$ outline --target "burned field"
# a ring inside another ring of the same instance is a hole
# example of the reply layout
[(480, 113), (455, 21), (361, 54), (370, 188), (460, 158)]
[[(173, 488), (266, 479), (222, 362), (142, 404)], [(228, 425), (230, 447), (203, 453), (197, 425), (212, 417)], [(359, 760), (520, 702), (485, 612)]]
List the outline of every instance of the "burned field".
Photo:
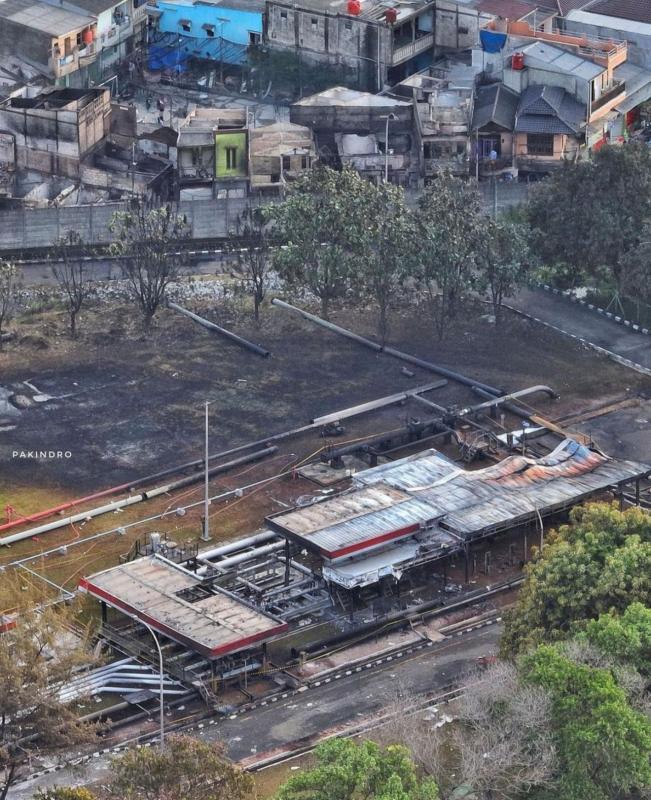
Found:
[[(203, 402), (213, 400), (210, 433), (213, 453), (305, 424), (313, 417), (432, 381), (432, 373), (410, 367), (408, 376), (401, 361), (371, 351), (273, 307), (265, 313), (259, 329), (244, 315), (201, 312), (272, 351), (268, 360), (249, 353), (170, 311), (162, 311), (157, 329), (148, 338), (122, 330), (105, 333), (96, 317), (97, 331), (72, 343), (60, 337), (47, 351), (32, 351), (20, 346), (2, 356), (2, 390), (11, 400), (0, 401), (0, 480), (7, 486), (29, 485), (77, 494), (124, 482), (201, 456), (203, 437)], [(442, 342), (436, 341), (426, 318), (412, 316), (406, 309), (395, 319), (391, 342), (399, 348), (509, 391), (546, 382), (562, 396), (549, 410), (549, 401), (538, 398), (531, 401), (552, 417), (568, 413), (598, 400), (651, 393), (651, 382), (561, 337), (513, 317), (499, 330), (482, 319), (475, 319)], [(350, 435), (378, 432), (411, 416), (423, 417), (423, 408), (409, 404), (354, 421)], [(446, 405), (477, 402), (475, 394), (452, 381), (431, 396), (436, 403)], [(373, 318), (369, 313), (335, 314), (335, 320), (363, 334), (372, 334)], [(36, 450), (66, 454), (58, 458), (19, 457)]]

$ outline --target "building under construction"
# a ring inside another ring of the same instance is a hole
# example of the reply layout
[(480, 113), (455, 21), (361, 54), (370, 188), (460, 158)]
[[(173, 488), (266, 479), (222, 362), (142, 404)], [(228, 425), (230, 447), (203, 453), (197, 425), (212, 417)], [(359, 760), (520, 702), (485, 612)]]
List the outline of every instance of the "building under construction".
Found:
[(101, 602), (105, 638), (117, 649), (134, 656), (151, 647), (141, 622), (165, 640), (167, 672), (199, 690), (265, 667), (271, 658), (298, 654), (292, 640), (300, 630), (303, 648), (311, 632), (330, 620), (340, 632), (344, 623), (352, 635), (362, 619), (378, 622), (404, 608), (400, 601), (401, 587), (418, 587), (422, 600), (432, 599), (431, 588), (445, 586), (447, 566), (451, 560), (463, 565), (467, 583), (474, 553), (482, 542), (516, 530), (543, 530), (543, 518), (565, 512), (578, 503), (610, 493), (622, 495), (628, 486), (638, 499), (640, 482), (651, 474), (649, 465), (611, 458), (573, 439), (565, 439), (544, 456), (511, 455), (485, 468), (467, 469), (432, 448), (355, 473), (346, 489), (268, 517), (266, 529), (244, 539), (197, 553), (183, 552), (154, 536), (145, 555), (82, 580), (81, 588)]

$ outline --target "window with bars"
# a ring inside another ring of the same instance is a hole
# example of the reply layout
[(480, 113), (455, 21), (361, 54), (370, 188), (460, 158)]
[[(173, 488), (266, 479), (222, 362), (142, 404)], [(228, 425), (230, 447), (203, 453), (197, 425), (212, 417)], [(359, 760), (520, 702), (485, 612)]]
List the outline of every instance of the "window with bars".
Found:
[(527, 155), (553, 156), (554, 152), (554, 134), (527, 134)]

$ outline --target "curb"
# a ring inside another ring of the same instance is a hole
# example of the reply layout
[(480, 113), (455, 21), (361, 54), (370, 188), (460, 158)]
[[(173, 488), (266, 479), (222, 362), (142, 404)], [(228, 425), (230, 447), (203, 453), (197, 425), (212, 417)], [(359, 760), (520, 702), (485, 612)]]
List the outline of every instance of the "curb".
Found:
[(576, 297), (570, 290), (563, 290), (544, 284), (535, 284), (538, 288), (553, 294), (564, 297), (573, 303), (581, 305), (590, 310), (632, 330), (643, 335), (651, 336), (651, 330), (613, 313), (603, 308)]
[[(243, 714), (256, 709), (296, 695), (346, 677), (378, 665), (400, 659), (417, 651), (433, 647), (435, 643), (431, 641), (424, 641), (413, 646), (404, 648), (398, 653), (390, 654), (383, 657), (349, 669), (342, 668), (336, 675), (300, 687), (295, 690), (272, 696), (259, 701), (240, 706), (233, 714), (224, 717), (224, 719), (235, 719)], [(144, 735), (130, 742), (124, 742), (109, 748), (105, 748), (83, 756), (33, 773), (16, 782), (12, 785), (18, 786), (63, 769), (88, 763), (103, 755), (117, 753), (135, 746), (135, 748), (150, 747), (158, 740), (158, 732)], [(460, 631), (451, 634), (446, 639), (464, 635), (480, 628), (501, 622), (503, 617), (499, 616), (492, 619), (480, 621)], [(218, 719), (213, 718), (179, 729), (185, 732), (198, 731), (217, 723)], [(140, 738), (148, 741), (138, 742)]]
[[(590, 341), (527, 313), (504, 303), (505, 308), (522, 317), (535, 322), (564, 335), (570, 337), (576, 341), (606, 356), (612, 360), (624, 366), (644, 375), (651, 377), (651, 369), (625, 358)], [(642, 329), (647, 333), (646, 329)]]

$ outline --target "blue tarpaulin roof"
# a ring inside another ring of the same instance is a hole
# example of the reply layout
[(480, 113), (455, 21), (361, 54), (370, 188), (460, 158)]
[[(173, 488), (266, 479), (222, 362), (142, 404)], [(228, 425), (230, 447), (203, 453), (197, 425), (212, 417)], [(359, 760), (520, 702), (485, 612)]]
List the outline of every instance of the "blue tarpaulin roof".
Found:
[(507, 34), (488, 30), (480, 30), (480, 42), (484, 51), (490, 53), (499, 53), (503, 48), (507, 40)]
[(246, 62), (246, 46), (238, 44), (216, 37), (199, 38), (167, 33), (149, 46), (148, 67), (151, 71), (170, 69), (180, 72), (187, 70), (187, 61), (191, 58), (198, 58), (231, 64), (241, 65)]

